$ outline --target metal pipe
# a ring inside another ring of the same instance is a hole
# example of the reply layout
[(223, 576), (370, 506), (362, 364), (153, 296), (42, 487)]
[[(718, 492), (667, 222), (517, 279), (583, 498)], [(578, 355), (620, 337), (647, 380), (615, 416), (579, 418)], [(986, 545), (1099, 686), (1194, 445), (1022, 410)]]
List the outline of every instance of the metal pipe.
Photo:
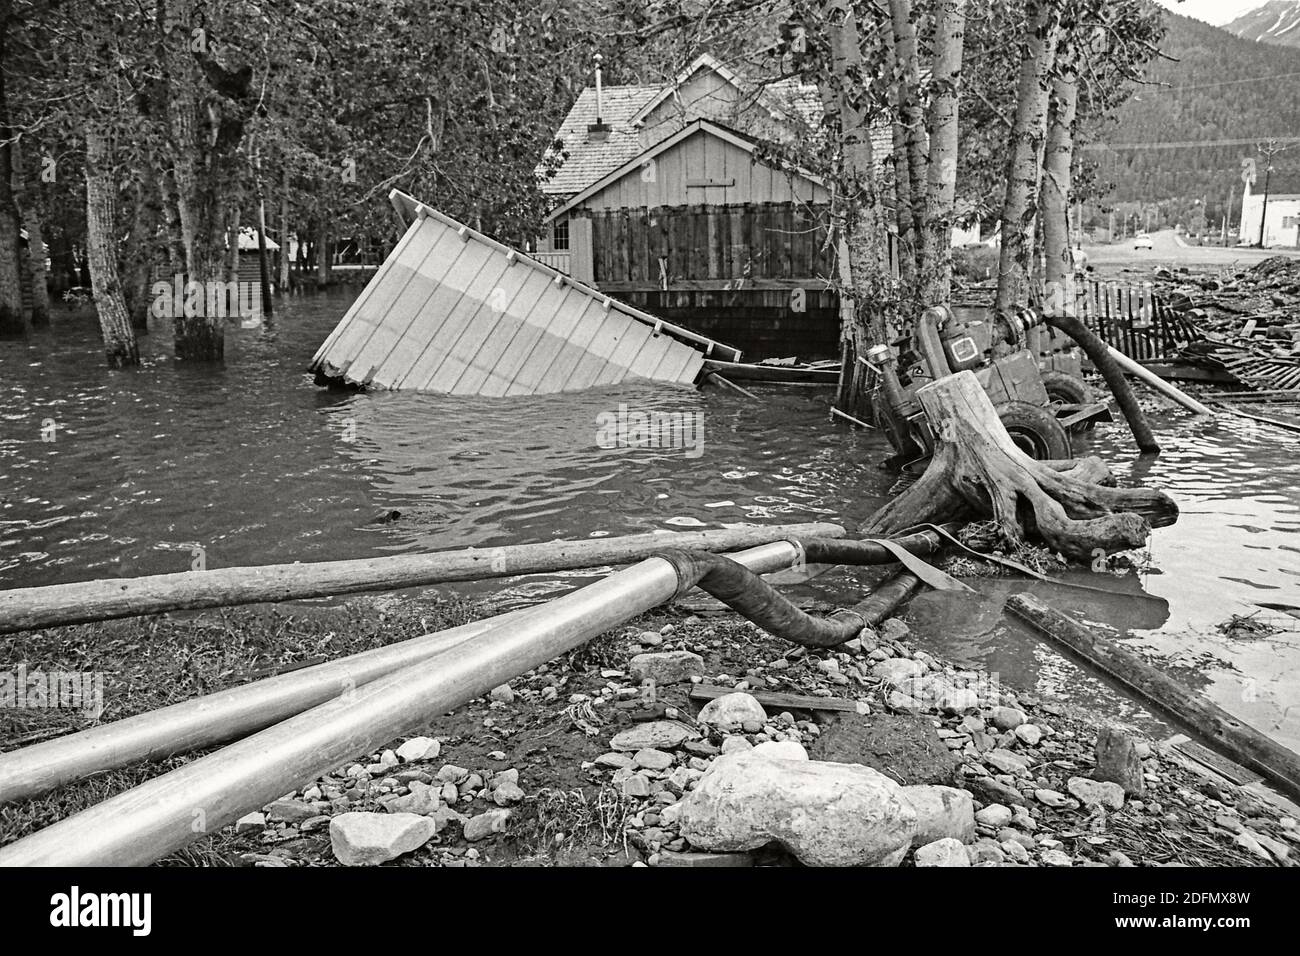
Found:
[(29, 798), (92, 774), (207, 748), (248, 735), (401, 668), (418, 663), (504, 623), (520, 621), (535, 609), (528, 608), (267, 678), (87, 729), (0, 755), (0, 804)]
[(1197, 414), (1214, 415), (1213, 410), (1193, 398), (1113, 347), (1107, 346), (1114, 361), (1126, 372), (1137, 378), (1152, 389)]
[(938, 326), (952, 317), (947, 307), (937, 306), (925, 310), (917, 322), (916, 335), (918, 346), (928, 365), (935, 381), (953, 373), (944, 352)]
[[(0, 866), (127, 866), (148, 864), (296, 788), (511, 679), (676, 596), (680, 582), (672, 563), (653, 557), (540, 607), (524, 621), (496, 625), (476, 639), (451, 648), (432, 661), (404, 668), (116, 796), (0, 850)], [(796, 546), (767, 545), (762, 559), (749, 554), (758, 572), (787, 568)]]
[[(29, 798), (95, 773), (203, 749), (247, 736), (403, 668), (418, 664), (505, 625), (522, 627), (545, 607), (527, 608), (224, 690), (0, 755), (0, 803)], [(803, 557), (802, 548), (784, 540), (735, 554), (736, 561), (760, 573), (787, 568)]]

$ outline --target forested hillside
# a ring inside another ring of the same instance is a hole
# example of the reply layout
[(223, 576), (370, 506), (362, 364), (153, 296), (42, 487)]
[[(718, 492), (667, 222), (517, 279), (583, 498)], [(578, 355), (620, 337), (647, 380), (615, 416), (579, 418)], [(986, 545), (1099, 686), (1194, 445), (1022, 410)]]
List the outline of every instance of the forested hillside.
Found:
[[(1188, 221), (1198, 215), (1196, 200), (1207, 202), (1210, 222), (1217, 224), (1227, 208), (1230, 193), (1239, 212), (1241, 159), (1259, 156), (1256, 143), (1271, 137), (1300, 137), (1300, 51), (1241, 39), (1213, 26), (1171, 13), (1168, 17), (1168, 33), (1160, 48), (1167, 58), (1152, 62), (1145, 70), (1151, 84), (1141, 89), (1119, 111), (1115, 121), (1097, 135), (1097, 141), (1114, 144), (1143, 144), (1144, 148), (1123, 148), (1093, 154), (1101, 179), (1115, 184), (1113, 199), (1118, 203), (1160, 204), (1161, 221)], [(1300, 192), (1300, 145), (1299, 141), (1274, 158), (1273, 191)], [(1155, 144), (1189, 142), (1208, 144), (1187, 148), (1152, 148)], [(1212, 145), (1226, 140), (1247, 142)], [(1264, 170), (1260, 162), (1260, 189)]]

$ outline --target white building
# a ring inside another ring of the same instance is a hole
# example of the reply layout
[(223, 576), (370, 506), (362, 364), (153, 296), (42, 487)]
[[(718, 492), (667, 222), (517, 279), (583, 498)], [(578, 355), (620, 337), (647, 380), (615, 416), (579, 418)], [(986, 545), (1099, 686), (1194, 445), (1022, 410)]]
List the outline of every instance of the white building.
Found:
[[(1268, 196), (1267, 217), (1264, 232), (1263, 247), (1300, 247), (1300, 194), (1272, 194)], [(1244, 195), (1239, 239), (1242, 243), (1252, 245), (1260, 243), (1260, 229), (1264, 203), (1264, 193), (1253, 194), (1247, 185)]]

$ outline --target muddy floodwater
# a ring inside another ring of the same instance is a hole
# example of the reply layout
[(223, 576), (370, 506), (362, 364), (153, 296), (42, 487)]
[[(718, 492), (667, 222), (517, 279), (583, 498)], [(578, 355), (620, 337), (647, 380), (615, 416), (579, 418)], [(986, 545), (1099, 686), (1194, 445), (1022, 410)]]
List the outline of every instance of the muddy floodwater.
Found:
[[(757, 404), (735, 393), (644, 386), (517, 400), (462, 399), (406, 394), (347, 394), (317, 389), (304, 367), (348, 305), (350, 294), (293, 299), (262, 329), (228, 328), (224, 367), (179, 366), (162, 325), (143, 341), (146, 366), (130, 373), (104, 370), (93, 320), (69, 319), (27, 341), (0, 341), (0, 588), (247, 564), (321, 560), (747, 522), (838, 521), (853, 528), (887, 497), (894, 479), (877, 466), (888, 453), (883, 438), (830, 424), (825, 390), (767, 388)], [(1175, 414), (1155, 422), (1165, 454), (1139, 461), (1123, 425), (1108, 426), (1077, 443), (1076, 454), (1098, 453), (1124, 478), (1164, 487), (1183, 508), (1176, 526), (1154, 532), (1147, 569), (1123, 578), (1076, 571), (1067, 580), (1104, 592), (1008, 579), (973, 581), (977, 595), (927, 594), (915, 601), (907, 617), (923, 646), (1044, 694), (1061, 695), (1147, 725), (1156, 719), (1019, 628), (1000, 612), (1007, 593), (1028, 589), (1079, 619), (1107, 628), (1231, 710), (1293, 748), (1300, 747), (1300, 618), (1300, 540), (1300, 436), (1236, 418), (1206, 424)], [(688, 414), (703, 427), (701, 446), (647, 449), (612, 446), (600, 416), (621, 414), (655, 410)], [(462, 593), (530, 598), (569, 588), (589, 574), (541, 576), (462, 588)], [(836, 603), (853, 603), (874, 575), (835, 569), (794, 591)], [(1235, 613), (1283, 627), (1272, 635), (1215, 628)]]

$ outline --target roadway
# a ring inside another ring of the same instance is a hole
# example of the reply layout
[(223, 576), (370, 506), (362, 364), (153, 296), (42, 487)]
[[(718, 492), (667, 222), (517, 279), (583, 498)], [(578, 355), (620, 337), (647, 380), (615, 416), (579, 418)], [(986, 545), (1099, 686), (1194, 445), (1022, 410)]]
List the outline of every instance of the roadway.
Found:
[(1185, 245), (1171, 229), (1150, 233), (1155, 248), (1148, 250), (1136, 250), (1131, 238), (1118, 243), (1103, 245), (1084, 245), (1084, 251), (1088, 257), (1088, 265), (1107, 271), (1117, 268), (1153, 269), (1160, 266), (1173, 268), (1184, 267), (1209, 271), (1221, 268), (1247, 269), (1259, 262), (1277, 255), (1300, 257), (1300, 249), (1265, 249)]

